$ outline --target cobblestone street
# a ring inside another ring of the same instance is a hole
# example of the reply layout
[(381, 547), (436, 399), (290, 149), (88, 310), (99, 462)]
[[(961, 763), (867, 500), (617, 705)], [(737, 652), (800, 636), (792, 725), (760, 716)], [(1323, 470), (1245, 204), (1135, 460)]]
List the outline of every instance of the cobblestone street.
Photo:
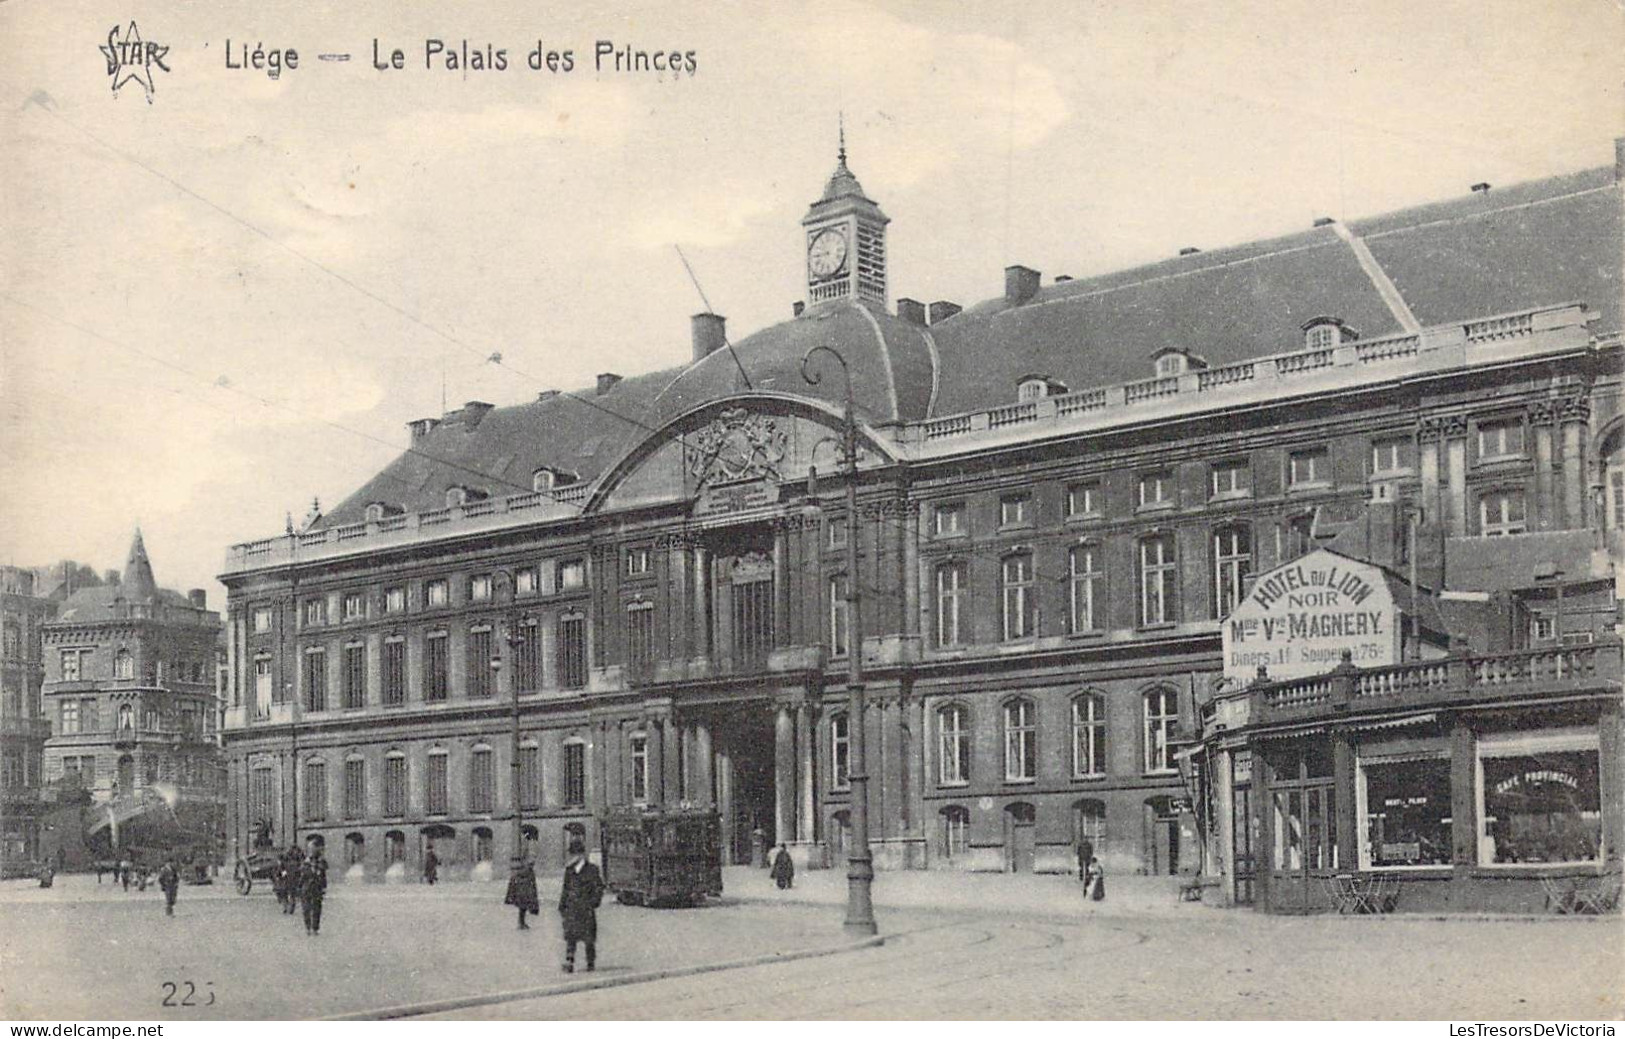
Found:
[[(1110, 912), (1085, 911), (1061, 878), (954, 878), (936, 883), (937, 906), (923, 876), (876, 881), (884, 947), (694, 976), (459, 1008), (447, 1018), (1435, 1018), (1620, 1018), (1625, 1012), (1621, 931), (1618, 920), (1439, 920), (1395, 918), (1279, 917), (1136, 899), (1131, 881)], [(76, 875), (49, 892), (21, 884), (0, 886), (0, 1017), (310, 1018), (557, 985), (574, 980), (560, 973), (557, 918), (546, 912), (532, 932), (518, 932), (496, 885), (338, 887), (329, 898), (322, 936), (312, 939), (264, 893), (242, 898), (224, 887), (184, 888), (176, 918), (164, 919), (157, 889), (126, 894)], [(775, 904), (765, 878), (730, 870), (728, 902), (702, 910), (647, 910), (607, 904), (601, 915), (600, 981), (679, 966), (728, 962), (843, 944), (834, 875), (801, 878), (791, 903)], [(197, 984), (200, 1008), (164, 1008), (164, 982)]]

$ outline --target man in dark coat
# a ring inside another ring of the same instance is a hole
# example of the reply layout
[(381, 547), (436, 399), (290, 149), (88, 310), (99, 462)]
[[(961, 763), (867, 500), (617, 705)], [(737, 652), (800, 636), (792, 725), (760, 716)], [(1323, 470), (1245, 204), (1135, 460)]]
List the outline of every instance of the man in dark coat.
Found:
[(327, 889), (327, 863), (320, 847), (314, 847), (309, 857), (304, 861), (300, 872), (299, 893), (303, 902), (303, 913), (307, 934), (314, 935), (319, 934), (324, 896)]
[(438, 880), (438, 858), (431, 843), (426, 850), (423, 866), (423, 876), (425, 883), (433, 886)]
[(771, 874), (779, 890), (789, 889), (793, 886), (794, 866), (785, 844), (780, 844), (772, 863)]
[(302, 850), (296, 845), (291, 845), (282, 860), (282, 870), (284, 878), (283, 888), (284, 896), (282, 902), (284, 915), (293, 915), (297, 909), (303, 886), (302, 880), (305, 856)]
[(601, 903), (604, 887), (599, 869), (587, 859), (584, 842), (578, 837), (573, 837), (568, 848), (569, 860), (565, 868), (558, 907), (563, 923), (563, 935), (566, 945), (566, 956), (562, 970), (573, 974), (577, 942), (585, 944), (586, 971), (595, 971), (596, 949), (596, 910)]
[(539, 913), (539, 904), (534, 867), (528, 859), (520, 859), (514, 867), (508, 885), (505, 903), (516, 907), (518, 912), (518, 929), (529, 929), (526, 919), (527, 915)]
[(177, 899), (180, 877), (179, 871), (172, 857), (166, 859), (158, 874), (158, 883), (164, 895), (167, 916), (173, 916), (175, 904)]

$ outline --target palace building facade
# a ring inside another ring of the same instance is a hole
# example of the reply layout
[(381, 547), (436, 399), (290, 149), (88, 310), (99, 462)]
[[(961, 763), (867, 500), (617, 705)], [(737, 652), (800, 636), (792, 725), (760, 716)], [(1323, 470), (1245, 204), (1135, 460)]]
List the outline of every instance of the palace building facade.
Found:
[[(548, 863), (611, 806), (715, 805), (732, 862), (780, 841), (813, 867), (841, 863), (852, 795), (846, 655), (862, 654), (871, 842), (879, 868), (1064, 871), (1087, 840), (1109, 871), (1224, 876), (1225, 896), (1237, 900), (1231, 829), (1219, 830), (1218, 762), (1250, 720), (1218, 708), (1275, 687), (1268, 671), (1237, 681), (1223, 627), (1264, 574), (1323, 551), (1381, 572), (1361, 579), (1386, 606), (1298, 630), (1304, 640), (1384, 633), (1362, 668), (1584, 645), (1604, 663), (1578, 692), (1584, 711), (1545, 703), (1538, 724), (1619, 736), (1616, 562), (1622, 514), (1620, 385), (1622, 174), (1625, 163), (1378, 216), (1082, 279), (1007, 268), (1003, 296), (971, 306), (888, 298), (886, 217), (847, 166), (845, 153), (803, 221), (807, 298), (791, 319), (730, 344), (720, 315), (695, 315), (687, 363), (501, 409), (479, 402), (410, 425), (410, 449), (345, 501), (296, 532), (231, 547), (227, 562), (229, 834), (242, 852), (267, 827), (279, 843), (316, 835), (355, 878), (415, 875), (429, 841), (449, 873), (500, 876), (517, 840)], [(1618, 754), (1590, 768), (1602, 825), (1619, 848)], [(857, 514), (846, 515), (842, 420), (849, 396), (857, 425)], [(1335, 639), (1317, 649), (1326, 672), (1342, 664)]]

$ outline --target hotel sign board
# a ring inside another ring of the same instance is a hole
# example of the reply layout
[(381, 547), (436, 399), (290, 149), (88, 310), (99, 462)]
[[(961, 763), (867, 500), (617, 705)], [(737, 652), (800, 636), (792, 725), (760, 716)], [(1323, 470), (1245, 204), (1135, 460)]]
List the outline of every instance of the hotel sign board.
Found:
[(1399, 663), (1401, 620), (1385, 573), (1380, 569), (1322, 548), (1262, 575), (1222, 625), (1225, 678), (1244, 684), (1256, 677), (1258, 666), (1265, 666), (1272, 681), (1321, 675), (1337, 666), (1346, 650), (1357, 666), (1370, 667)]

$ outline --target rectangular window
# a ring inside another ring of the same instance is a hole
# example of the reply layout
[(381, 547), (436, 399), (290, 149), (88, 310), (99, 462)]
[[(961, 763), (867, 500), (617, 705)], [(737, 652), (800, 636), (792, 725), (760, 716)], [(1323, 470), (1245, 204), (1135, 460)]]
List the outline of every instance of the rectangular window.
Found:
[(345, 778), (344, 811), (346, 819), (359, 819), (364, 817), (366, 808), (365, 769), (365, 760), (358, 758), (345, 761)]
[(256, 657), (254, 664), (254, 716), (258, 719), (269, 718), (274, 697), (271, 659), (266, 656)]
[(933, 512), (933, 536), (938, 537), (951, 537), (967, 533), (966, 514), (964, 502), (955, 502), (937, 505)]
[(1001, 585), (1003, 637), (1006, 641), (1026, 638), (1034, 635), (1035, 601), (1033, 582), (1033, 564), (1031, 555), (1023, 553), (1005, 557), (1001, 564)]
[(1069, 551), (1069, 593), (1068, 632), (1076, 634), (1099, 629), (1097, 609), (1104, 601), (1102, 596), (1104, 575), (1101, 567), (1099, 545), (1077, 545)]
[(491, 628), (486, 627), (469, 630), (467, 642), (467, 660), (468, 694), (470, 698), (482, 698), (491, 696), (493, 692), (493, 644)]
[(636, 672), (645, 673), (654, 663), (654, 623), (655, 611), (653, 602), (640, 601), (628, 604), (626, 613), (627, 662)]
[(1143, 626), (1172, 623), (1176, 620), (1175, 605), (1177, 566), (1172, 535), (1160, 535), (1141, 539), (1139, 557), (1141, 574), (1140, 621)]
[(406, 763), (404, 756), (396, 755), (385, 758), (384, 797), (384, 815), (392, 817), (404, 816), (406, 809), (406, 784), (407, 780)]
[(255, 633), (265, 633), (270, 631), (272, 626), (272, 610), (267, 607), (256, 607), (252, 613), (252, 628)]
[(397, 638), (384, 641), (382, 648), (382, 676), (381, 691), (383, 704), (387, 706), (398, 706), (405, 703), (406, 695), (405, 641)]
[(558, 623), (558, 677), (560, 687), (564, 689), (581, 689), (587, 685), (586, 618), (578, 614), (567, 614), (560, 617)]
[(538, 593), (538, 576), (536, 568), (524, 568), (517, 571), (515, 578), (515, 590), (517, 595), (533, 595)]
[(490, 575), (476, 575), (469, 578), (469, 600), (473, 602), (482, 602), (490, 600), (492, 592), (492, 579)]
[(1073, 776), (1078, 777), (1102, 776), (1106, 770), (1106, 713), (1104, 697), (1094, 694), (1085, 694), (1072, 701), (1073, 746), (1072, 751)]
[(81, 662), (83, 650), (63, 650), (60, 655), (61, 665), (62, 681), (68, 682), (81, 680), (82, 674)]
[(586, 785), (585, 744), (578, 741), (563, 744), (563, 795), (564, 805), (568, 807), (580, 807), (586, 804)]
[(443, 632), (432, 632), (427, 635), (424, 642), (424, 680), (423, 699), (427, 702), (443, 701), (448, 697), (449, 673), (449, 655), (447, 634)]
[(1555, 618), (1551, 616), (1542, 616), (1536, 615), (1531, 622), (1531, 637), (1534, 642), (1550, 642), (1555, 640)]
[(521, 641), (517, 649), (517, 662), (516, 679), (520, 690), (529, 692), (540, 689), (542, 682), (542, 648), (540, 638), (540, 628), (534, 620), (528, 620), (521, 628)]
[(831, 744), (831, 789), (845, 790), (850, 788), (850, 756), (848, 717), (844, 714), (836, 714), (830, 720)]
[(1033, 521), (1031, 496), (1027, 494), (1017, 494), (1000, 497), (1000, 528), (1030, 525)]
[(1514, 490), (1492, 492), (1483, 496), (1480, 501), (1481, 534), (1486, 537), (1524, 534), (1527, 530), (1524, 496), (1522, 492)]
[(1478, 743), (1478, 778), (1480, 830), (1478, 860), (1481, 865), (1576, 865), (1598, 863), (1602, 858), (1602, 815), (1600, 793), (1599, 741), (1597, 732), (1577, 729), (1483, 736)]
[(344, 653), (344, 683), (343, 687), (344, 709), (349, 710), (364, 709), (366, 698), (366, 647), (362, 643), (345, 646)]
[(1479, 423), (1478, 428), (1478, 456), (1480, 460), (1488, 460), (1521, 456), (1525, 452), (1524, 427), (1521, 420), (1510, 419)]
[(1143, 700), (1144, 716), (1144, 771), (1149, 772), (1174, 771), (1176, 764), (1172, 756), (1172, 742), (1178, 727), (1179, 713), (1176, 693), (1168, 688), (1146, 693)]
[(585, 586), (585, 577), (586, 569), (584, 560), (575, 559), (562, 561), (558, 564), (558, 587), (560, 591), (567, 591), (580, 589)]
[(273, 771), (270, 766), (255, 767), (251, 775), (249, 794), (251, 817), (254, 821), (276, 818), (277, 807)]
[(830, 655), (834, 657), (844, 656), (849, 652), (848, 631), (848, 601), (849, 589), (846, 575), (838, 574), (830, 577), (827, 583), (828, 591), (828, 634)]
[(641, 734), (630, 737), (631, 777), (631, 798), (634, 803), (646, 803), (648, 799), (648, 755), (647, 738)]
[(303, 676), (305, 688), (305, 706), (308, 711), (319, 712), (327, 710), (327, 665), (325, 650), (307, 650), (305, 657), (305, 671)]
[(469, 769), (469, 784), (470, 812), (488, 813), (494, 810), (494, 782), (493, 751), (487, 748), (477, 748), (470, 754)]
[(541, 774), (540, 751), (536, 744), (521, 745), (519, 762), (520, 804), (522, 809), (535, 809), (541, 807)]
[(625, 574), (630, 577), (643, 576), (650, 574), (652, 570), (652, 556), (648, 547), (634, 547), (627, 549), (625, 556)]
[(1137, 487), (1137, 502), (1140, 509), (1173, 505), (1175, 498), (1175, 485), (1172, 471), (1160, 471), (1139, 476)]
[(938, 711), (939, 739), (939, 782), (943, 785), (961, 785), (969, 782), (971, 744), (967, 709), (955, 704)]
[(1228, 616), (1240, 602), (1244, 594), (1246, 580), (1250, 573), (1252, 558), (1250, 532), (1246, 527), (1232, 526), (1217, 530), (1213, 536), (1214, 582), (1213, 588), (1214, 616), (1219, 619)]
[(442, 815), (448, 813), (448, 789), (449, 755), (442, 753), (430, 755), (427, 760), (425, 799), (425, 812), (431, 815)]
[(425, 583), (424, 596), (425, 605), (431, 608), (443, 607), (449, 604), (449, 582), (445, 579), (433, 579)]
[(1372, 444), (1371, 470), (1374, 475), (1406, 471), (1411, 467), (1412, 439), (1408, 437), (1392, 437), (1374, 440)]
[(1329, 483), (1331, 474), (1328, 453), (1325, 448), (1313, 448), (1293, 452), (1289, 455), (1288, 466), (1289, 486), (1319, 485)]
[(327, 609), (327, 603), (325, 598), (315, 598), (305, 601), (303, 609), (304, 624), (310, 627), (326, 623)]
[(319, 761), (310, 761), (306, 763), (304, 781), (304, 808), (305, 822), (323, 822), (326, 818), (327, 790), (325, 764)]
[(829, 548), (843, 548), (847, 544), (849, 528), (847, 518), (842, 515), (828, 518), (827, 525), (827, 544)]
[(1004, 709), (1005, 727), (1005, 777), (1007, 781), (1030, 781), (1036, 777), (1036, 710), (1032, 701), (1021, 699), (1006, 704)]
[(80, 733), (80, 706), (77, 698), (60, 701), (59, 707), (60, 735), (71, 735)]
[(936, 598), (936, 644), (941, 647), (961, 645), (969, 632), (963, 623), (963, 598), (968, 589), (966, 564), (956, 561), (938, 565), (935, 572)]
[(1359, 764), (1360, 849), (1361, 869), (1382, 869), (1450, 865), (1452, 857), (1451, 763), (1447, 756), (1431, 755), (1394, 759), (1361, 760)]
[(1066, 516), (1070, 518), (1100, 516), (1102, 509), (1101, 487), (1098, 481), (1088, 481), (1071, 485), (1066, 490)]
[(359, 593), (348, 593), (342, 599), (342, 616), (345, 621), (354, 621), (363, 619), (365, 615), (365, 596)]
[(386, 613), (393, 614), (404, 613), (406, 606), (406, 588), (399, 586), (386, 589), (384, 603)]
[(1210, 496), (1214, 498), (1224, 498), (1245, 497), (1251, 493), (1250, 466), (1245, 460), (1230, 460), (1213, 463), (1210, 474)]

